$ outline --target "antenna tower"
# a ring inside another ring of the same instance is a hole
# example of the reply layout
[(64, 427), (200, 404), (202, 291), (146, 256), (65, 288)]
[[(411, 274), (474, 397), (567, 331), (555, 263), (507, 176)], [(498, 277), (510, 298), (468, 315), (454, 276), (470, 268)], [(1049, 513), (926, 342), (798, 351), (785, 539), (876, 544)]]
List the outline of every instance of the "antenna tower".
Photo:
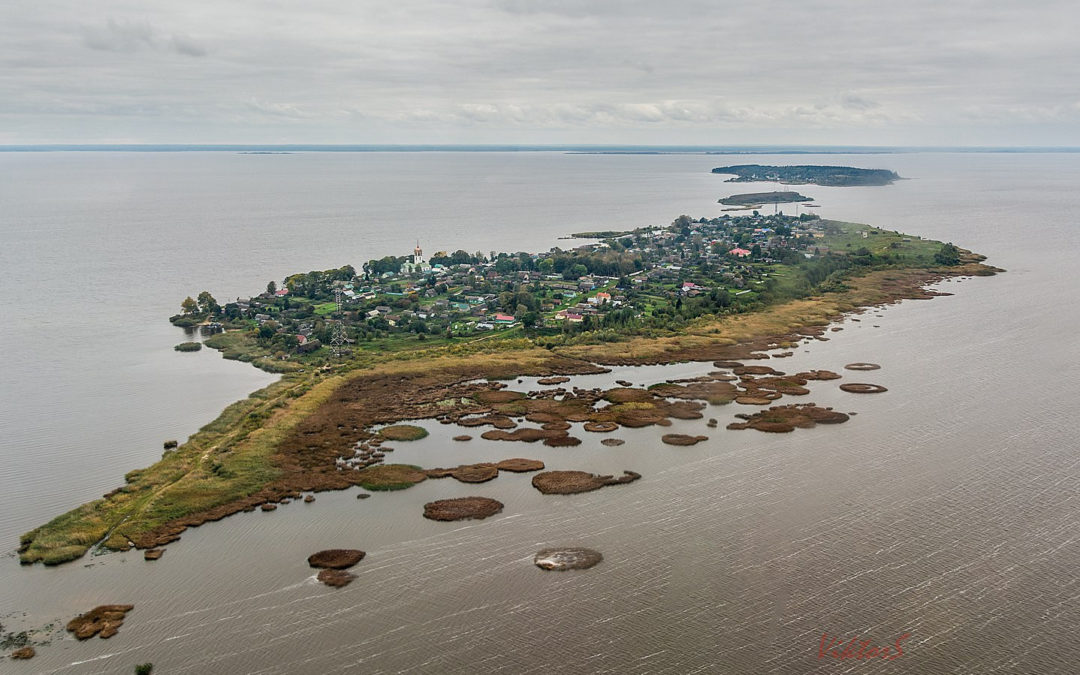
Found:
[(340, 288), (335, 288), (335, 298), (338, 321), (333, 330), (331, 337), (330, 344), (335, 357), (340, 357), (344, 351), (344, 347), (346, 343), (353, 342), (347, 336), (343, 320), (342, 307), (342, 292)]

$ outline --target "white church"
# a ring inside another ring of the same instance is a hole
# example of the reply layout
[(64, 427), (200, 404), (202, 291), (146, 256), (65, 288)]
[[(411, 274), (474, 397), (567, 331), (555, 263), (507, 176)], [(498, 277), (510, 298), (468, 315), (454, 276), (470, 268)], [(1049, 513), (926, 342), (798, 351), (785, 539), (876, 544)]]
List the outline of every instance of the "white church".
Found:
[(400, 269), (400, 273), (404, 275), (417, 275), (424, 274), (431, 271), (431, 265), (426, 262), (423, 256), (423, 253), (418, 240), (412, 257), (412, 261), (403, 263)]

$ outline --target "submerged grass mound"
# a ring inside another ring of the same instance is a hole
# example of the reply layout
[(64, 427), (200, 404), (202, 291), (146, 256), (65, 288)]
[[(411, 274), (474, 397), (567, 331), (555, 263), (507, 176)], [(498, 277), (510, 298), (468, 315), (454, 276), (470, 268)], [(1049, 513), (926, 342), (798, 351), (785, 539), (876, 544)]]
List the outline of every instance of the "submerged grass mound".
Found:
[(855, 362), (844, 365), (844, 368), (849, 370), (864, 371), (878, 370), (882, 367), (878, 364), (865, 362)]
[(198, 342), (188, 342), (180, 343), (174, 346), (174, 350), (180, 352), (196, 352), (202, 349), (202, 343)]
[(882, 393), (889, 390), (885, 387), (880, 385), (865, 383), (846, 383), (839, 386), (839, 388), (843, 391), (851, 393), (860, 393), (864, 394), (869, 393)]
[(317, 580), (327, 586), (339, 588), (349, 585), (358, 576), (341, 569), (322, 569), (317, 576)]
[(377, 433), (384, 439), (392, 441), (412, 441), (421, 439), (428, 436), (429, 432), (422, 427), (411, 425), (399, 424), (385, 427)]
[(589, 569), (603, 560), (602, 554), (592, 549), (573, 547), (567, 548), (556, 548), (540, 550), (534, 557), (534, 564), (544, 570), (563, 571), (577, 569)]

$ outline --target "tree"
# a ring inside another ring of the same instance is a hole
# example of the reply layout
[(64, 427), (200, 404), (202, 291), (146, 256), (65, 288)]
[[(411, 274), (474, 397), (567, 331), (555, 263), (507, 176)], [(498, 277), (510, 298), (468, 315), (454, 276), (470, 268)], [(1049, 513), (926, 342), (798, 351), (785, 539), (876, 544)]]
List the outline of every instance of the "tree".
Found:
[(184, 314), (192, 314), (198, 311), (199, 307), (197, 302), (189, 296), (181, 303), (181, 307)]
[(518, 266), (515, 260), (503, 254), (496, 262), (495, 267), (496, 272), (503, 276), (517, 270)]
[(275, 294), (277, 290), (277, 286), (275, 281), (271, 280), (267, 285), (266, 292), (271, 295)]
[(960, 249), (950, 242), (942, 245), (938, 252), (934, 253), (934, 259), (937, 264), (950, 266), (959, 264), (960, 260)]
[(498, 301), (499, 305), (504, 311), (511, 312), (516, 305), (515, 300), (515, 294), (511, 292), (504, 292), (499, 294), (499, 297)]
[(573, 265), (565, 270), (563, 273), (564, 280), (574, 281), (588, 273), (588, 268), (584, 265), (579, 263)]
[(199, 293), (197, 300), (200, 312), (211, 315), (216, 313), (221, 309), (217, 302), (207, 290)]

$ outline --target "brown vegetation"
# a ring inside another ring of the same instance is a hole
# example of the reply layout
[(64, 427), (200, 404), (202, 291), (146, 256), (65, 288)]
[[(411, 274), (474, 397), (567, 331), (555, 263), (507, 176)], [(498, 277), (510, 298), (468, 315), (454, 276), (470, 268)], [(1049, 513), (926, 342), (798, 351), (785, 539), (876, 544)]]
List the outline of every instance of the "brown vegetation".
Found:
[(355, 472), (350, 481), (368, 490), (384, 491), (402, 489), (407, 488), (426, 479), (426, 475), (417, 467), (409, 465), (391, 464), (371, 466)]
[(818, 424), (836, 424), (845, 422), (850, 418), (846, 414), (834, 411), (830, 408), (823, 408), (811, 403), (773, 407), (755, 414), (744, 417), (745, 421), (740, 423), (731, 423), (726, 427), (733, 430), (750, 429), (756, 429), (760, 431), (780, 433), (792, 431), (796, 428), (811, 428)]
[(605, 486), (632, 482), (640, 478), (640, 474), (626, 470), (621, 478), (615, 478), (610, 475), (601, 475), (580, 471), (550, 471), (535, 475), (531, 481), (533, 486), (543, 494), (575, 494), (595, 490)]
[(565, 431), (547, 430), (531, 428), (519, 428), (512, 432), (500, 430), (493, 430), (483, 433), (481, 437), (488, 440), (534, 442), (566, 435)]
[(619, 427), (617, 423), (604, 421), (594, 421), (585, 423), (583, 427), (584, 430), (589, 432), (604, 433), (616, 431)]
[(314, 568), (333, 569), (346, 569), (358, 563), (365, 557), (366, 553), (363, 551), (355, 549), (330, 549), (316, 552), (307, 558), (308, 565)]
[(703, 441), (707, 441), (708, 437), (703, 435), (693, 436), (682, 434), (666, 434), (661, 437), (662, 442), (669, 445), (680, 446), (691, 446)]
[(885, 387), (880, 385), (864, 383), (847, 383), (840, 385), (840, 389), (846, 392), (866, 394), (869, 393), (881, 393), (889, 390)]
[(544, 463), (539, 460), (520, 458), (511, 458), (499, 462), (495, 465), (500, 471), (519, 472), (527, 472), (541, 470), (545, 468)]
[(545, 439), (543, 443), (545, 446), (552, 447), (576, 447), (582, 443), (581, 439), (572, 436), (564, 435)]
[(555, 376), (551, 377), (543, 378), (537, 380), (537, 384), (544, 386), (551, 386), (565, 383), (570, 381), (570, 377), (560, 376)]
[(518, 392), (507, 390), (483, 390), (474, 394), (473, 398), (482, 403), (492, 404), (508, 402), (524, 398), (525, 394)]
[(462, 465), (454, 469), (450, 472), (450, 476), (461, 482), (470, 483), (479, 483), (491, 480), (498, 476), (499, 470), (495, 464), (491, 463), (479, 463), (470, 465)]
[(733, 368), (733, 373), (738, 376), (747, 375), (784, 375), (784, 373), (776, 370), (768, 366), (754, 365), (750, 365), (748, 366), (740, 366)]
[(514, 429), (517, 425), (514, 421), (504, 415), (481, 415), (483, 416), (468, 417), (459, 419), (455, 422), (460, 426), (465, 427), (477, 427), (489, 425), (499, 429)]
[(98, 634), (103, 639), (109, 638), (116, 634), (124, 621), (126, 613), (132, 610), (134, 606), (129, 604), (123, 605), (105, 605), (99, 606), (90, 611), (75, 618), (68, 622), (66, 630), (73, 633), (77, 640), (86, 640)]
[(572, 425), (568, 422), (559, 421), (555, 422), (545, 422), (540, 428), (546, 431), (568, 431)]
[(840, 379), (841, 375), (831, 371), (825, 370), (812, 370), (797, 373), (794, 377), (805, 380), (817, 380), (821, 381), (828, 380)]
[(423, 517), (439, 521), (455, 521), (469, 519), (483, 519), (501, 512), (504, 505), (499, 501), (484, 497), (466, 497), (460, 498), (439, 500), (425, 504)]

